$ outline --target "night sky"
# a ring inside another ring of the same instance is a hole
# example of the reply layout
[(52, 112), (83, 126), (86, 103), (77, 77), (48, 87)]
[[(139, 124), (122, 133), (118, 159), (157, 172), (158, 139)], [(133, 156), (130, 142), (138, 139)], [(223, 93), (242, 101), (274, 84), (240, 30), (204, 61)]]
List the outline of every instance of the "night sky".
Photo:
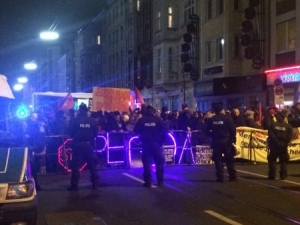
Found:
[(56, 26), (55, 30), (59, 32), (61, 36), (63, 35), (67, 36), (75, 33), (78, 26), (89, 21), (101, 11), (100, 7), (102, 0), (0, 0), (0, 74), (4, 74), (10, 82), (18, 76), (22, 75), (23, 65), (26, 62), (35, 60), (43, 44), (41, 40), (39, 40), (39, 32), (43, 30), (49, 30), (52, 26)]

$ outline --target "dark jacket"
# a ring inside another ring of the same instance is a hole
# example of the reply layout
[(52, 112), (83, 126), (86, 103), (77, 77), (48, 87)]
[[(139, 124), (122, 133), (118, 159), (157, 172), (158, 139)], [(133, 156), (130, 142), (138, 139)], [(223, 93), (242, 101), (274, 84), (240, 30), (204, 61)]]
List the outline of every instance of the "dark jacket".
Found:
[(231, 117), (226, 115), (220, 114), (216, 114), (218, 115), (213, 116), (208, 122), (206, 130), (207, 135), (211, 136), (212, 138), (212, 142), (222, 140), (228, 139), (229, 142), (234, 143), (236, 142), (236, 127)]
[(146, 115), (144, 116), (138, 120), (134, 128), (134, 132), (140, 136), (140, 139), (143, 145), (146, 145), (147, 143), (151, 143), (155, 142), (160, 144), (161, 146), (168, 135), (168, 131), (162, 119), (157, 116), (153, 115)]
[(287, 147), (288, 143), (292, 140), (293, 134), (293, 129), (291, 125), (285, 122), (275, 122), (271, 124), (268, 130), (268, 134), (270, 147), (276, 147), (278, 146)]
[(78, 142), (91, 142), (91, 144), (96, 136), (97, 138), (98, 130), (98, 126), (95, 120), (92, 118), (84, 114), (78, 114), (78, 116), (71, 121), (69, 125), (69, 134), (75, 143)]
[(244, 117), (240, 115), (238, 116), (232, 115), (232, 118), (236, 126), (237, 127), (246, 126), (245, 118)]

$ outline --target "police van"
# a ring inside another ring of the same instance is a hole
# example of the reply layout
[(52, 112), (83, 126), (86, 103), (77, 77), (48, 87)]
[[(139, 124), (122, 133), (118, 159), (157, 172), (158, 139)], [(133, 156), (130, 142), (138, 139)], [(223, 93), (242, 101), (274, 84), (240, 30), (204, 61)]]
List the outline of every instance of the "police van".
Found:
[(27, 148), (23, 147), (15, 147), (11, 148), (7, 147), (1, 147), (0, 150), (0, 224), (11, 225), (35, 225), (37, 216), (37, 197), (34, 180), (31, 174), (29, 157), (28, 156), (29, 153)]

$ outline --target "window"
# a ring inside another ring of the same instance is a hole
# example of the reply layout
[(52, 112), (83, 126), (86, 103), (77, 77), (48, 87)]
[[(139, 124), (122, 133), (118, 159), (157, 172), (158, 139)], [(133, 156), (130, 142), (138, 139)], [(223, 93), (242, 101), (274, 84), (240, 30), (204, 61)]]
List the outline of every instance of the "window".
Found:
[(207, 13), (207, 20), (212, 19), (212, 0), (207, 0), (206, 4), (206, 8), (207, 10), (206, 9)]
[(161, 49), (158, 49), (157, 52), (157, 72), (160, 73), (162, 72), (162, 66), (161, 68), (162, 64), (161, 60), (162, 62)]
[(170, 7), (168, 9), (168, 28), (173, 28), (174, 24), (173, 26), (173, 9), (174, 8)]
[(195, 6), (194, 4), (194, 0), (192, 0), (188, 1), (185, 5), (184, 12), (184, 21), (186, 25), (189, 21), (189, 18), (191, 14), (194, 14), (194, 10)]
[(173, 51), (172, 47), (170, 47), (168, 53), (169, 53), (168, 56), (169, 61), (168, 68), (169, 71), (172, 71), (173, 67)]
[(123, 38), (123, 26), (121, 26), (120, 29), (120, 40), (124, 39)]
[(141, 1), (142, 0), (137, 0), (137, 11), (140, 11)]
[(217, 15), (219, 15), (223, 13), (224, 9), (224, 0), (217, 0)]
[(124, 4), (122, 1), (120, 4), (120, 16), (124, 15), (123, 14), (123, 12), (124, 8), (123, 10)]
[(97, 54), (96, 58), (96, 62), (97, 64), (101, 64), (101, 55), (99, 54)]
[(291, 11), (296, 10), (296, 0), (277, 0), (276, 5), (276, 16), (277, 16), (287, 13)]
[(289, 21), (277, 24), (276, 33), (277, 52), (280, 52), (292, 50), (296, 48), (296, 23), (295, 19)]
[(97, 37), (97, 45), (100, 45), (101, 43), (101, 36), (99, 34)]
[(133, 7), (132, 9), (133, 5), (132, 0), (129, 0), (128, 3), (128, 7), (129, 13), (132, 13), (133, 9)]
[(234, 55), (235, 57), (239, 57), (240, 55), (240, 37), (238, 36), (236, 36), (234, 42)]
[(206, 60), (207, 62), (211, 62), (212, 61), (211, 48), (211, 42), (207, 42), (206, 45)]
[(157, 30), (161, 30), (161, 13), (160, 10), (157, 14)]
[(223, 50), (224, 40), (222, 36), (221, 38), (217, 38), (216, 43), (216, 52), (217, 60), (219, 60), (223, 59)]
[(239, 10), (239, 1), (241, 0), (234, 0), (234, 10)]

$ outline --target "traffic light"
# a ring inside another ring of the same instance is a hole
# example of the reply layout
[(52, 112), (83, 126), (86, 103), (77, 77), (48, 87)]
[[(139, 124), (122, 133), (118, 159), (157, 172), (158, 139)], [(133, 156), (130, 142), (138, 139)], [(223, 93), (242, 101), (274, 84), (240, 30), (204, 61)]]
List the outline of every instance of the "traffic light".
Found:
[(196, 14), (192, 14), (189, 18), (189, 22), (186, 26), (186, 30), (187, 32), (183, 35), (183, 39), (184, 43), (181, 45), (181, 49), (182, 53), (180, 56), (180, 59), (183, 64), (182, 63), (183, 72), (185, 73), (189, 73), (190, 79), (194, 81), (197, 81), (199, 77), (199, 73), (197, 72), (198, 68), (199, 52), (199, 18)]
[(183, 53), (183, 55), (182, 53), (180, 57), (181, 61), (181, 62), (186, 63), (190, 60), (189, 54), (185, 53)]
[(255, 55), (255, 51), (253, 47), (249, 46), (250, 47), (246, 47), (244, 50), (244, 57), (247, 59), (253, 59), (253, 58)]
[(199, 73), (198, 72), (193, 70), (193, 71), (190, 72), (190, 79), (194, 81), (197, 81), (199, 77)]
[(187, 73), (191, 72), (193, 68), (192, 64), (190, 63), (185, 63), (183, 67), (183, 71)]
[(252, 44), (252, 39), (250, 35), (245, 33), (246, 34), (242, 34), (240, 38), (241, 44), (243, 46), (248, 46)]
[(244, 18), (248, 20), (252, 20), (256, 15), (256, 11), (253, 9), (255, 8), (249, 7), (245, 9), (244, 12)]
[(242, 32), (247, 33), (251, 33), (249, 32), (253, 31), (253, 25), (251, 21), (250, 20), (246, 20), (242, 22)]

